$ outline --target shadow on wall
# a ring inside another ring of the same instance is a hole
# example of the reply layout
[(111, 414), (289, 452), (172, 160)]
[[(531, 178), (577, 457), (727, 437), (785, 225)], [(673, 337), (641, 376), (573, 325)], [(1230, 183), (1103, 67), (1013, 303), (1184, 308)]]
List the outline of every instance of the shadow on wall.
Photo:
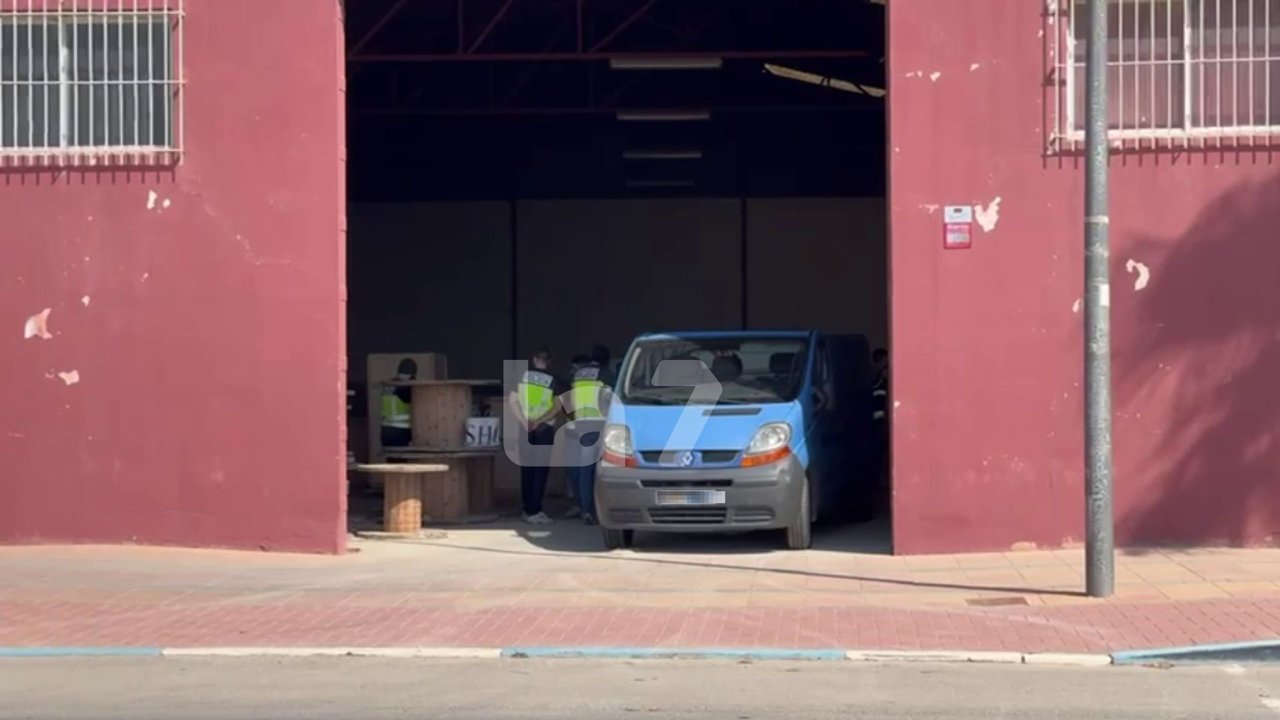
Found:
[(1184, 235), (1174, 238), (1140, 237), (1114, 259), (1114, 284), (1126, 293), (1141, 283), (1143, 270), (1150, 268), (1149, 285), (1133, 294), (1132, 306), (1116, 308), (1116, 434), (1119, 484), (1132, 483), (1118, 525), (1120, 542), (1148, 546), (1173, 543), (1228, 544), (1267, 544), (1280, 536), (1280, 316), (1280, 174), (1263, 181), (1241, 183), (1210, 202)]

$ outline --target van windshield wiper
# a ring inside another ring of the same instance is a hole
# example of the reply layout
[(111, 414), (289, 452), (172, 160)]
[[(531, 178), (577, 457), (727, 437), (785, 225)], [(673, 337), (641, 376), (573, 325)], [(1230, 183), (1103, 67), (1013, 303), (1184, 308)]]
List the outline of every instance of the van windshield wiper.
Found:
[(624, 404), (639, 405), (661, 406), (684, 405), (682, 401), (676, 400), (641, 396), (626, 396), (621, 399)]

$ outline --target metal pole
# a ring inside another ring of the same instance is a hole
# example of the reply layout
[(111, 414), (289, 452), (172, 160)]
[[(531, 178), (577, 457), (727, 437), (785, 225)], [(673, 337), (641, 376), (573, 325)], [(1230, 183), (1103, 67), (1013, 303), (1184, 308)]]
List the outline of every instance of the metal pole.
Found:
[(1108, 110), (1107, 68), (1108, 58), (1108, 0), (1088, 0), (1089, 32), (1086, 73), (1087, 79), (1085, 250), (1086, 263), (1085, 362), (1086, 432), (1086, 591), (1090, 597), (1110, 597), (1114, 591), (1114, 536), (1112, 490), (1112, 449), (1110, 303), (1109, 269)]

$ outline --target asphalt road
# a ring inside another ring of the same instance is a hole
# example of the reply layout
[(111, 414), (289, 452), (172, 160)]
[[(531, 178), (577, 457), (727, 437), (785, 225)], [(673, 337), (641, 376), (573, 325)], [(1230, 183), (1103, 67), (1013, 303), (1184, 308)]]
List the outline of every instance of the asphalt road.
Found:
[(385, 719), (480, 720), (634, 720), (647, 717), (721, 720), (861, 718), (1034, 719), (1280, 719), (1280, 668), (1238, 666), (1166, 669), (1109, 667), (1092, 669), (958, 665), (938, 666), (843, 663), (603, 662), (510, 660), (466, 662), (334, 658), (326, 659), (165, 659), (21, 660), (0, 662), (0, 719), (101, 720), (105, 718), (211, 720), (381, 720)]

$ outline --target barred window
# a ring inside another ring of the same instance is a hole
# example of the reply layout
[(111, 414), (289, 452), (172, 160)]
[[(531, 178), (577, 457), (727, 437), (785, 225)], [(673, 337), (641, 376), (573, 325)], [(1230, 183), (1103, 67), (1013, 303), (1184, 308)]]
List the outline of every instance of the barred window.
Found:
[(181, 0), (63, 0), (55, 4), (27, 0), (0, 0), (0, 163), (38, 166), (148, 164), (175, 162), (181, 153)]
[[(1280, 0), (1110, 0), (1108, 11), (1109, 36), (1108, 71), (1109, 124), (1113, 144), (1126, 148), (1251, 146), (1280, 142)], [(1084, 140), (1086, 96), (1084, 67), (1088, 49), (1087, 0), (1049, 0), (1058, 96), (1055, 101), (1057, 146), (1076, 146)]]

